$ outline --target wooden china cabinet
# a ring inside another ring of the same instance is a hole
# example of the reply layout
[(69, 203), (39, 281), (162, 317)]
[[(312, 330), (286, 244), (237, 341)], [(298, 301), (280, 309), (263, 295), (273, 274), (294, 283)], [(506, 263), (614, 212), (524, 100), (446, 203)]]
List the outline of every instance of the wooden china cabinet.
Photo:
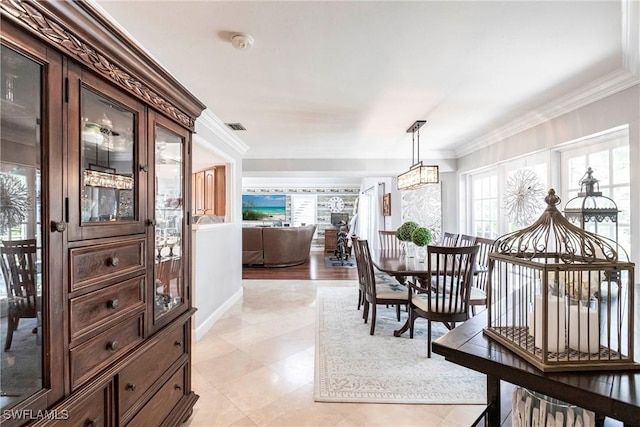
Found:
[[(2, 370), (0, 378), (0, 421), (4, 425), (153, 426), (178, 425), (188, 418), (198, 397), (191, 388), (191, 318), (194, 312), (190, 292), (191, 133), (204, 106), (140, 48), (86, 2), (0, 0), (1, 22), (1, 120), (0, 181), (2, 193), (0, 224), (2, 263), (10, 266), (10, 248), (18, 244), (23, 250), (17, 256), (34, 261), (17, 265), (32, 265), (29, 275), (3, 266), (2, 277), (6, 310), (2, 305)], [(35, 311), (28, 315), (18, 309), (25, 296), (16, 294), (16, 289), (32, 289)], [(20, 320), (10, 339), (6, 339), (13, 318)], [(31, 278), (30, 286), (17, 284), (23, 276)]]

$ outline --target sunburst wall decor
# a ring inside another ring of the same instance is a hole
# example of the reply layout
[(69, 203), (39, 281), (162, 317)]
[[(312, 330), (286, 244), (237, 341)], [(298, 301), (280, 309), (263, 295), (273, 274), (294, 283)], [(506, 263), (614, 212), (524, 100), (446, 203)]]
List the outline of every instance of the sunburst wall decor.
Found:
[(542, 202), (546, 193), (538, 176), (533, 170), (527, 169), (519, 169), (511, 175), (507, 181), (504, 197), (503, 207), (510, 222), (521, 227), (528, 226), (536, 220), (542, 208)]
[(4, 232), (6, 230), (25, 221), (27, 217), (27, 212), (29, 208), (28, 192), (26, 186), (17, 178), (9, 174), (3, 173), (0, 176), (0, 230)]

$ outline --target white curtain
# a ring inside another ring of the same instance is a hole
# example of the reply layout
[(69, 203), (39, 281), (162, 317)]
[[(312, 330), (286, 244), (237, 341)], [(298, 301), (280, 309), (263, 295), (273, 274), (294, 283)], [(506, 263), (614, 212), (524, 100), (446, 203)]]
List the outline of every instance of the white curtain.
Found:
[(378, 231), (383, 220), (382, 211), (382, 199), (384, 191), (384, 186), (380, 184), (369, 187), (362, 192), (358, 200), (358, 217), (355, 234), (359, 237), (368, 241), (371, 248), (379, 248), (380, 244), (378, 235)]

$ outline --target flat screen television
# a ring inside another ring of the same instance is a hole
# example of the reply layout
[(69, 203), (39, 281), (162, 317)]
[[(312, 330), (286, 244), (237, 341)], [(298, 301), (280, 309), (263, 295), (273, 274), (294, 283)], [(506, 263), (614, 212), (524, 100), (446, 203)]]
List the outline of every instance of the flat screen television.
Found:
[(349, 223), (349, 214), (347, 213), (331, 213), (331, 224), (335, 226), (344, 225), (348, 225)]
[(284, 194), (262, 195), (254, 195), (242, 194), (242, 208), (243, 220), (251, 220), (284, 221), (286, 212), (286, 197)]

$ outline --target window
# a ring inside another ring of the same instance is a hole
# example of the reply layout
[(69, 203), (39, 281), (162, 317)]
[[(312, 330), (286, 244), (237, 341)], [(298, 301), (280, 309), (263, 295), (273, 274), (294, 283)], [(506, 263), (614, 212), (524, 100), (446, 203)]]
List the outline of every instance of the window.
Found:
[(490, 238), (496, 237), (498, 233), (498, 185), (496, 171), (478, 175), (471, 176), (471, 183), (472, 192), (471, 196), (472, 224), (472, 232), (475, 236)]
[(529, 170), (535, 173), (535, 177), (543, 190), (539, 196), (539, 210), (531, 215), (536, 220), (544, 209), (544, 198), (548, 189), (549, 163), (549, 152), (534, 154), (521, 158), (502, 163), (492, 168), (479, 173), (470, 175), (469, 180), (470, 196), (469, 219), (465, 226), (468, 234), (488, 238), (495, 238), (512, 231), (523, 229), (522, 225), (512, 224), (505, 208), (505, 194), (510, 178), (524, 175), (516, 173), (525, 170)]

